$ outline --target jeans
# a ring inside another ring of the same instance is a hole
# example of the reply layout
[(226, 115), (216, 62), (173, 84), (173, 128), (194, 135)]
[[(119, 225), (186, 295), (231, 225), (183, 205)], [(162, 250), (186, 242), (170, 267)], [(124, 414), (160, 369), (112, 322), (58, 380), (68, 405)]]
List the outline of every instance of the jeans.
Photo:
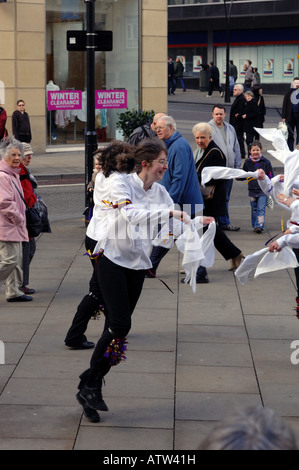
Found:
[(183, 90), (186, 90), (186, 87), (184, 81), (182, 77), (178, 77), (177, 79), (176, 77), (176, 83), (179, 79), (180, 80), (181, 86)]
[(267, 196), (260, 196), (255, 198), (253, 197), (250, 198), (251, 208), (251, 219), (252, 227), (255, 228), (259, 228), (264, 229), (265, 223), (265, 214), (266, 210)]

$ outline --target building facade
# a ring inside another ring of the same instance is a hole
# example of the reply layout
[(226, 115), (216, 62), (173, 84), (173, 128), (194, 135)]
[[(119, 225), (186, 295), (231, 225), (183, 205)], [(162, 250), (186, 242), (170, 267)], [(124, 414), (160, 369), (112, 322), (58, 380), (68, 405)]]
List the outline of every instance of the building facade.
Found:
[[(33, 137), (32, 145), (36, 154), (61, 149), (71, 149), (75, 146), (84, 145), (84, 135), (86, 123), (86, 53), (82, 51), (68, 51), (67, 46), (67, 31), (86, 31), (86, 2), (82, 0), (9, 0), (0, 2), (0, 102), (8, 113), (7, 129), (11, 135), (11, 116), (16, 107), (17, 99), (24, 99), (30, 119)], [(127, 109), (140, 109), (167, 112), (167, 74), (166, 70), (167, 54), (167, 0), (95, 0), (95, 30), (113, 31), (113, 50), (108, 52), (95, 52), (95, 86), (97, 95), (95, 115), (96, 127), (99, 142), (111, 141), (119, 136), (116, 125), (119, 113)]]
[(252, 66), (258, 69), (263, 87), (264, 93), (281, 93), (287, 90), (293, 78), (299, 75), (299, 3), (292, 0), (225, 0), (203, 0), (199, 1), (187, 0), (168, 0), (169, 24), (169, 55), (174, 58), (180, 56), (184, 60), (188, 86), (194, 88), (199, 87), (199, 78), (201, 66), (207, 64), (213, 60), (219, 69), (222, 83), (225, 81), (226, 67), (226, 55), (227, 41), (229, 45), (229, 56), (239, 70), (238, 82), (244, 82), (244, 65), (248, 59), (252, 61)]

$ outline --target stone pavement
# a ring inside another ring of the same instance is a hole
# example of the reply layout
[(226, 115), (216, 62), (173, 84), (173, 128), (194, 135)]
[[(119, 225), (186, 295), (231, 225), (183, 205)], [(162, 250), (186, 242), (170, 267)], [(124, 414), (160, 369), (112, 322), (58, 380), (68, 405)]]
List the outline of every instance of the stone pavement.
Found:
[[(236, 408), (260, 403), (275, 410), (293, 429), (299, 443), (299, 416), (298, 365), (291, 362), (291, 353), (297, 359), (296, 350), (291, 349), (293, 341), (299, 341), (299, 322), (294, 311), (296, 293), (293, 270), (285, 270), (251, 279), (246, 286), (241, 286), (229, 269), (230, 264), (217, 253), (214, 266), (209, 269), (210, 284), (198, 285), (194, 295), (190, 287), (180, 283), (181, 257), (175, 247), (164, 259), (157, 274), (172, 288), (173, 294), (157, 279), (146, 279), (141, 297), (133, 316), (133, 326), (128, 338), (127, 360), (110, 371), (102, 392), (110, 411), (101, 413), (101, 422), (93, 425), (82, 415), (82, 411), (75, 399), (79, 375), (88, 365), (92, 351), (74, 351), (64, 347), (64, 338), (79, 303), (87, 291), (91, 268), (84, 246), (85, 227), (81, 219), (74, 219), (52, 222), (52, 234), (44, 234), (37, 239), (37, 250), (31, 265), (31, 285), (37, 290), (30, 304), (10, 304), (5, 301), (4, 290), (0, 287), (0, 339), (5, 345), (5, 364), (0, 365), (0, 450), (94, 450), (107, 452), (111, 450), (142, 450), (185, 451), (196, 448), (213, 427)], [(237, 205), (231, 208), (231, 218), (240, 224), (241, 230), (228, 235), (247, 255), (263, 247), (267, 240), (281, 230), (281, 219), (286, 217), (278, 207), (267, 211), (266, 230), (261, 236), (253, 233), (250, 223), (250, 203), (246, 207)], [(50, 173), (64, 171), (71, 166), (73, 171), (82, 172), (84, 167), (70, 154), (59, 154), (45, 157), (45, 165), (51, 161), (60, 164), (49, 168)], [(103, 328), (103, 319), (89, 321), (88, 339), (96, 342)], [(46, 170), (36, 155), (31, 169), (35, 175)]]

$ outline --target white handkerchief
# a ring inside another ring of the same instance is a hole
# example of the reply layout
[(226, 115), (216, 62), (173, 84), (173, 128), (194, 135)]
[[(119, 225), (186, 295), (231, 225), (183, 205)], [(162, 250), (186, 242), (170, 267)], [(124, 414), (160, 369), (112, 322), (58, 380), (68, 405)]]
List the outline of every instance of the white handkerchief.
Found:
[(234, 273), (237, 278), (242, 285), (245, 285), (247, 282), (250, 274), (257, 264), (258, 262), (261, 258), (263, 256), (268, 252), (268, 248), (264, 248), (250, 255), (246, 256), (246, 257)]
[(283, 269), (294, 268), (298, 266), (298, 262), (296, 257), (292, 249), (288, 246), (283, 248), (280, 252), (275, 252), (273, 253), (269, 252), (268, 248), (264, 248), (252, 254), (247, 256), (236, 271), (235, 270), (235, 275), (241, 284), (244, 285), (247, 283), (250, 274), (256, 266), (254, 277), (256, 279), (259, 275)]
[(201, 184), (204, 185), (212, 179), (224, 179), (245, 178), (252, 177), (257, 179), (258, 175), (258, 171), (252, 172), (247, 172), (241, 169), (233, 169), (233, 168), (214, 166), (216, 167), (210, 166), (212, 167), (206, 167), (202, 170), (201, 177)]
[(186, 274), (185, 279), (185, 283), (190, 283), (193, 292), (196, 292), (196, 274), (199, 266), (211, 267), (213, 265), (215, 256), (214, 239), (216, 230), (216, 226), (215, 222), (212, 222), (205, 233), (200, 237), (196, 227), (199, 218), (196, 217), (189, 225), (183, 234), (178, 239), (176, 243), (178, 250), (184, 255), (182, 265)]
[(270, 253), (268, 250), (268, 252), (259, 263), (255, 272), (254, 278), (255, 278), (262, 274), (288, 268), (294, 268), (298, 266), (298, 262), (294, 252), (290, 247), (286, 246), (279, 252)]

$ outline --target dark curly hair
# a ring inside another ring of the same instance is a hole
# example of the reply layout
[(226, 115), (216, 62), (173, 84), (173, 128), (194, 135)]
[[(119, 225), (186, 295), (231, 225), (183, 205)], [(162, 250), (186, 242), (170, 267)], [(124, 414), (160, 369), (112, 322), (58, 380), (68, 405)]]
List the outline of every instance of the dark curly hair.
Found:
[(164, 152), (167, 157), (168, 151), (166, 146), (164, 142), (156, 137), (151, 139), (146, 139), (140, 142), (138, 146), (135, 147), (135, 159), (136, 165), (135, 169), (138, 174), (142, 169), (142, 161), (145, 161), (150, 164), (159, 157), (160, 153)]
[(116, 141), (108, 145), (107, 147), (97, 150), (94, 154), (98, 159), (103, 173), (106, 178), (110, 176), (111, 172), (116, 171), (124, 173), (131, 173), (134, 169), (135, 165), (134, 150), (133, 146), (125, 142), (120, 141)]

